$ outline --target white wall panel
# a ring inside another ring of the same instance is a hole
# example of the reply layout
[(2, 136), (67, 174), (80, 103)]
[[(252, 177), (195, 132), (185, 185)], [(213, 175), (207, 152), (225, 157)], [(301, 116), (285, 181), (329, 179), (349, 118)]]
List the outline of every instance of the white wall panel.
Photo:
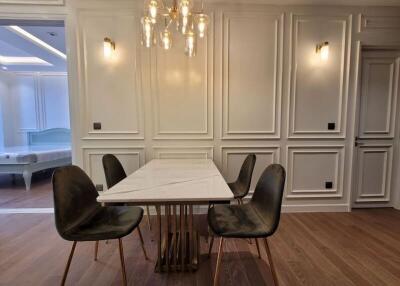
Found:
[(118, 147), (100, 146), (95, 147), (83, 147), (84, 168), (95, 184), (102, 184), (104, 189), (108, 188), (107, 187), (102, 162), (102, 157), (106, 154), (114, 154), (121, 162), (127, 175), (131, 174), (136, 170), (140, 168), (145, 162), (144, 147)]
[(13, 118), (18, 121), (19, 131), (28, 131), (40, 129), (41, 126), (40, 121), (39, 101), (38, 88), (38, 83), (36, 78), (34, 74), (28, 75), (18, 75), (15, 79), (15, 84), (13, 85), (12, 92), (14, 97), (15, 103), (15, 114), (16, 118)]
[[(119, 12), (109, 11), (107, 12), (79, 12), (80, 30), (80, 38), (82, 45), (82, 58), (84, 78), (82, 82), (85, 98), (86, 134), (92, 136), (101, 136), (101, 138), (143, 139), (142, 120), (142, 109), (140, 95), (140, 90), (137, 85), (136, 52), (138, 38), (137, 29), (139, 19), (129, 12)], [(105, 59), (103, 55), (103, 40), (106, 36), (110, 38), (117, 44), (113, 59)], [(101, 123), (101, 130), (94, 130), (92, 125), (96, 122)]]
[(254, 168), (251, 185), (250, 188), (251, 192), (254, 191), (256, 185), (261, 175), (265, 168), (271, 164), (280, 162), (280, 150), (279, 146), (267, 146), (259, 147), (241, 146), (233, 147), (221, 146), (222, 160), (222, 172), (227, 182), (233, 182), (237, 179), (242, 165), (245, 159), (248, 154), (253, 153), (256, 155), (256, 164)]
[(376, 144), (372, 145), (359, 146), (358, 150), (357, 163), (358, 167), (357, 176), (358, 179), (357, 184), (357, 193), (356, 202), (386, 202), (390, 200), (390, 190), (392, 174), (393, 149), (393, 145), (381, 145)]
[(153, 158), (156, 159), (213, 159), (214, 154), (213, 147), (188, 146), (176, 146), (172, 147), (162, 146), (153, 147)]
[[(350, 21), (347, 16), (297, 15), (292, 15), (291, 24), (291, 63), (289, 104), (288, 133), (289, 137), (310, 137), (314, 138), (329, 137), (345, 137), (346, 104), (347, 100), (348, 68)], [(316, 53), (316, 45), (326, 41), (329, 42), (329, 57), (327, 61), (322, 61)], [(335, 129), (328, 131), (328, 123), (335, 123)]]
[(377, 31), (377, 32), (381, 31), (390, 30), (400, 30), (400, 16), (388, 16), (366, 15), (360, 14), (359, 17), (359, 30), (360, 32), (365, 31)]
[(241, 139), (250, 138), (259, 139), (280, 136), (280, 103), (281, 97), (282, 63), (283, 15), (274, 15), (258, 12), (228, 12), (223, 14), (222, 28), (223, 32), (223, 73), (222, 77), (223, 97), (223, 131), (222, 138), (227, 139)]
[(154, 139), (209, 139), (213, 138), (213, 17), (211, 17), (208, 36), (202, 39), (198, 39), (197, 52), (196, 57), (189, 57), (184, 54), (184, 37), (176, 31), (173, 31), (173, 48), (167, 51), (158, 46), (152, 50), (152, 95)]
[(44, 118), (43, 117), (44, 124), (43, 129), (55, 128), (70, 128), (69, 107), (68, 84), (67, 79), (67, 75), (45, 74), (40, 77), (40, 90), (43, 108), (43, 112)]
[[(317, 145), (313, 146), (287, 146), (287, 181), (286, 198), (290, 199), (295, 198), (299, 199), (304, 198), (338, 198), (342, 197), (343, 193), (344, 165), (344, 146), (330, 146)], [(325, 186), (326, 182), (331, 182), (333, 187), (329, 188)]]

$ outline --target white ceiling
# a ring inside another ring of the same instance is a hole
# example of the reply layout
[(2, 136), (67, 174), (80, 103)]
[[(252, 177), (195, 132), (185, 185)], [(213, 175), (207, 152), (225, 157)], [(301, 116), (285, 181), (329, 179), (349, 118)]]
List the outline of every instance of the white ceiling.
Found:
[[(62, 72), (66, 72), (66, 60), (60, 57), (43, 47), (31, 41), (9, 29), (5, 23), (1, 23), (0, 28), (0, 56), (7, 57), (36, 57), (49, 63), (50, 65), (46, 66), (32, 65), (2, 65), (2, 69), (6, 69), (8, 71), (39, 71)], [(52, 26), (18, 25), (18, 26), (39, 39), (65, 54), (66, 53), (65, 42), (65, 28), (61, 26)], [(15, 25), (15, 22), (10, 24)]]

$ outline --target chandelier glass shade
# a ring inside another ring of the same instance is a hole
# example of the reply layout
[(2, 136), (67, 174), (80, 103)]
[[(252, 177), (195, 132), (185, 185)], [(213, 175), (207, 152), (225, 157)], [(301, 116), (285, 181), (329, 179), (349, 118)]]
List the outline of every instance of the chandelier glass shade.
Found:
[(167, 6), (164, 0), (145, 0), (144, 5), (144, 14), (141, 20), (141, 42), (144, 47), (149, 48), (156, 45), (158, 43), (163, 49), (168, 50), (173, 46), (173, 29), (175, 28), (184, 38), (185, 47), (184, 51), (187, 56), (192, 57), (196, 55), (198, 38), (204, 38), (207, 33), (209, 22), (209, 16), (204, 13), (204, 4), (202, 0), (200, 10), (195, 10), (195, 0), (172, 0), (171, 6)]

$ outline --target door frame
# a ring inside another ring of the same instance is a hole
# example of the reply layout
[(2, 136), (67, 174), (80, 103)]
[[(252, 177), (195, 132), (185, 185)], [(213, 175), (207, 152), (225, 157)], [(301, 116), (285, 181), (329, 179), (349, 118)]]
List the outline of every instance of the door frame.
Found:
[(0, 20), (13, 20), (52, 21), (61, 21), (64, 23), (65, 33), (65, 40), (67, 59), (66, 58), (67, 70), (68, 90), (71, 137), (71, 144), (72, 162), (76, 165), (81, 159), (79, 152), (79, 135), (80, 131), (78, 127), (79, 117), (78, 78), (77, 65), (78, 61), (76, 50), (75, 21), (68, 17), (68, 9), (65, 5), (49, 6), (44, 7), (36, 5), (8, 5), (0, 3)]
[[(357, 186), (358, 182), (357, 178), (358, 170), (358, 150), (355, 144), (355, 137), (357, 136), (360, 114), (360, 98), (362, 90), (362, 70), (363, 50), (368, 49), (375, 49), (383, 51), (388, 50), (400, 50), (400, 44), (370, 44), (360, 41), (356, 41), (356, 46), (355, 50), (356, 54), (355, 67), (355, 76), (354, 95), (355, 97), (353, 101), (354, 105), (352, 109), (353, 118), (352, 123), (352, 138), (350, 138), (350, 152), (351, 160), (350, 187), (349, 199), (350, 209), (356, 208), (363, 205), (359, 204), (355, 208), (355, 197), (357, 193)], [(400, 209), (400, 176), (392, 175), (390, 198), (390, 203), (365, 203), (365, 207), (394, 207)], [(393, 151), (392, 174), (399, 174), (400, 159), (399, 157), (400, 151), (400, 145), (399, 141), (400, 135), (400, 115), (396, 115), (395, 122), (395, 129), (393, 141)], [(398, 114), (400, 110), (400, 81), (399, 81), (396, 88), (397, 95), (398, 97), (396, 110)], [(397, 59), (398, 63), (400, 59)]]

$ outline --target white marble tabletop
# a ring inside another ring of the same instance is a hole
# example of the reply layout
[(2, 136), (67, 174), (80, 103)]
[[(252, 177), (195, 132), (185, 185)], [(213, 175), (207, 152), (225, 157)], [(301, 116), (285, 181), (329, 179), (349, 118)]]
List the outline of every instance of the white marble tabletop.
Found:
[(198, 204), (203, 203), (207, 204), (210, 201), (220, 201), (233, 199), (233, 195), (221, 174), (211, 159), (156, 159), (151, 161), (108, 190), (103, 192), (98, 196), (97, 201), (103, 203), (124, 203), (145, 204), (183, 202), (187, 203), (194, 202)]

